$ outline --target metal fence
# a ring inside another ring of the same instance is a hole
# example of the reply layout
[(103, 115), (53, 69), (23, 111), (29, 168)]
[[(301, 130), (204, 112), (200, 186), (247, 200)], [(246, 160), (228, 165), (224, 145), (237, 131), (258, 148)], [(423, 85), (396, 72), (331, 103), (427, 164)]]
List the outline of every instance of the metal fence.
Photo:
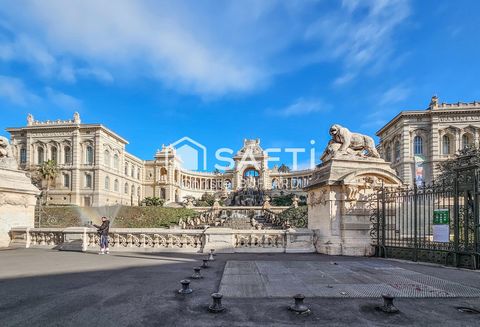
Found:
[(476, 167), (468, 167), (457, 170), (451, 182), (420, 187), (414, 187), (406, 189), (389, 189), (383, 186), (372, 198), (372, 229), (371, 233), (377, 256), (438, 263), (475, 269), (479, 269), (480, 249), (479, 237), (480, 233), (479, 222), (479, 194), (480, 170)]

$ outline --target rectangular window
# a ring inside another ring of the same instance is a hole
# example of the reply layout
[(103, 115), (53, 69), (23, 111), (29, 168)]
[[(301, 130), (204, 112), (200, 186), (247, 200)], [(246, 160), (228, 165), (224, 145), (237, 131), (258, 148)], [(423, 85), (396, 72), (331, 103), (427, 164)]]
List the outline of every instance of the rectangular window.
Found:
[(20, 153), (20, 162), (21, 164), (25, 164), (27, 161), (27, 155), (26, 148), (21, 148)]
[(63, 175), (64, 179), (64, 187), (65, 187), (69, 188), (70, 186), (70, 175), (66, 174)]
[(85, 177), (85, 187), (87, 188), (91, 188), (92, 186), (92, 176), (90, 174), (86, 174)]

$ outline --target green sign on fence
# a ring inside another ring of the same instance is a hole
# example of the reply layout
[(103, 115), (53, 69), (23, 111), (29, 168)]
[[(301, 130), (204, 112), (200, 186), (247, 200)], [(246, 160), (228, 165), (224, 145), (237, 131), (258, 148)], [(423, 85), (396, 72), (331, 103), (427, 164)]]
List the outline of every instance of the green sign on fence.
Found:
[(433, 213), (433, 242), (439, 242), (448, 243), (450, 239), (450, 229), (449, 222), (450, 224), (449, 209), (436, 209)]
[(434, 225), (438, 225), (449, 224), (450, 222), (449, 210), (447, 209), (435, 209), (433, 213), (433, 223)]

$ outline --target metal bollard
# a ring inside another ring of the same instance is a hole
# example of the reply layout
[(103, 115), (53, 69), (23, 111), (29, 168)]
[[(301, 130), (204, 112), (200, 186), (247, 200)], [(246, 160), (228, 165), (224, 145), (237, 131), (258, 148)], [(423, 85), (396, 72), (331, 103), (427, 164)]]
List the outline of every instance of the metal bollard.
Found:
[(213, 301), (213, 303), (209, 306), (208, 310), (213, 313), (217, 313), (221, 312), (225, 310), (225, 307), (222, 305), (221, 300), (223, 296), (221, 293), (215, 293), (211, 294)]
[(296, 312), (294, 313), (303, 314), (308, 313), (311, 311), (310, 310), (304, 303), (305, 296), (302, 294), (297, 294), (293, 296), (293, 297), (295, 301), (294, 305), (289, 306), (289, 310)]
[(201, 268), (199, 267), (195, 267), (194, 270), (194, 272), (192, 276), (190, 277), (193, 279), (199, 279), (203, 278), (203, 277), (200, 272)]
[(214, 256), (216, 256), (215, 252), (214, 254), (215, 250), (216, 249), (210, 249), (211, 254)]
[(208, 260), (211, 261), (215, 261), (213, 254), (213, 252), (210, 252), (209, 257), (208, 255)]
[(178, 290), (178, 293), (183, 294), (189, 294), (193, 292), (189, 285), (190, 285), (190, 280), (186, 279), (185, 280), (181, 280), (180, 282), (182, 285), (182, 289)]
[(206, 269), (204, 268), (209, 268), (208, 264), (207, 264), (209, 260), (207, 259), (203, 259), (203, 263), (201, 267), (202, 268)]
[(384, 302), (383, 306), (379, 307), (380, 310), (386, 313), (398, 313), (399, 311), (399, 309), (394, 306), (393, 301), (395, 299), (392, 295), (388, 294), (382, 294), (382, 299), (383, 297)]

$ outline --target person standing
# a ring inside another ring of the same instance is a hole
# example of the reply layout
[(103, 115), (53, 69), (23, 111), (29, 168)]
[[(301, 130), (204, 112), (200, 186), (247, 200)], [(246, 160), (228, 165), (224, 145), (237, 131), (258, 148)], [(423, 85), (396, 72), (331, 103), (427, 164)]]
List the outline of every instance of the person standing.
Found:
[(108, 240), (109, 226), (110, 223), (108, 219), (104, 216), (102, 218), (102, 223), (100, 226), (94, 224), (93, 226), (97, 228), (97, 232), (100, 236), (100, 246), (101, 250), (99, 254), (109, 254)]

